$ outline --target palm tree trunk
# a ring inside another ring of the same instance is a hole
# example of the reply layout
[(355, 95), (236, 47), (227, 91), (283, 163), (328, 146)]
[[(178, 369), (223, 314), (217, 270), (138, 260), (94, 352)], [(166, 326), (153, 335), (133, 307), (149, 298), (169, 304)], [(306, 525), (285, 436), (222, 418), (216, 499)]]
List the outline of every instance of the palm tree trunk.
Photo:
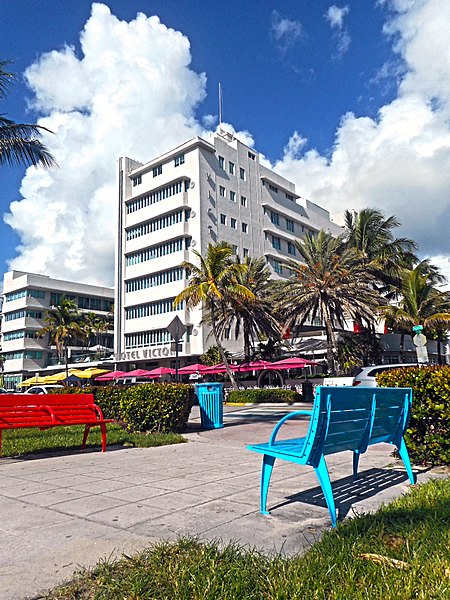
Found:
[(64, 353), (65, 367), (66, 379), (67, 379), (69, 375), (68, 364), (68, 347), (67, 343), (64, 343)]
[(247, 324), (244, 321), (243, 328), (244, 352), (244, 359), (245, 361), (249, 361), (251, 360), (250, 351), (250, 337)]
[(336, 341), (334, 331), (329, 313), (327, 306), (324, 306), (323, 309), (327, 339), (327, 358), (328, 368), (331, 374), (334, 375), (336, 374), (336, 367), (335, 358), (337, 349), (336, 345)]
[(226, 357), (225, 351), (221, 343), (220, 338), (217, 332), (215, 318), (214, 304), (211, 302), (211, 318), (213, 335), (217, 346), (231, 383), (234, 390), (237, 390), (238, 388), (234, 375), (230, 368), (228, 361)]

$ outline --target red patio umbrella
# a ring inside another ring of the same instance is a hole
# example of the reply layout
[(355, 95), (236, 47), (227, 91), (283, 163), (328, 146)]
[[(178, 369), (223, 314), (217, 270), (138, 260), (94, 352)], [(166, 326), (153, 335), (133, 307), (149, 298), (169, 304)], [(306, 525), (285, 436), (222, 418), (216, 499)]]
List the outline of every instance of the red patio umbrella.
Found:
[[(202, 374), (222, 374), (227, 372), (226, 368), (223, 362), (219, 364), (205, 368), (206, 369), (202, 370)], [(237, 365), (230, 364), (229, 366), (231, 371), (236, 371), (237, 369)]]
[(270, 366), (265, 367), (269, 370), (285, 370), (303, 368), (309, 366), (319, 365), (319, 363), (305, 359), (297, 357), (290, 357), (292, 358), (283, 359), (279, 361), (271, 363)]
[(100, 375), (94, 379), (96, 380), (94, 381), (110, 381), (118, 379), (121, 375), (127, 374), (123, 371), (117, 370), (118, 371), (114, 371)]
[(179, 369), (178, 368), (178, 373), (188, 375), (196, 373), (202, 373), (206, 370), (211, 368), (207, 366), (199, 363), (195, 363), (197, 364), (188, 365)]
[(135, 370), (128, 372), (126, 372), (122, 375), (117, 378), (120, 378), (118, 379), (135, 377), (140, 378), (154, 378), (159, 376), (154, 374), (150, 371), (141, 369), (135, 369)]
[(172, 375), (176, 373), (175, 369), (164, 367), (159, 367), (147, 372), (149, 373), (149, 377), (160, 377), (164, 375), (170, 374)]
[(272, 363), (268, 361), (260, 360), (252, 361), (238, 365), (233, 369), (237, 372), (248, 372), (253, 371), (264, 370), (268, 368)]

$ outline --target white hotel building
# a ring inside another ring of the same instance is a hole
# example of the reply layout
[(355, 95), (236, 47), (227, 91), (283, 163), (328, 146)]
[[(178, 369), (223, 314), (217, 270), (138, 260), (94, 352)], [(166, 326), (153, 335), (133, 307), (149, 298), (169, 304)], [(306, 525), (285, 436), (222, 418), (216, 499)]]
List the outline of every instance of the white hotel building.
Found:
[[(127, 157), (119, 158), (118, 186), (119, 190), (118, 231), (116, 254), (115, 351), (119, 368), (133, 365), (145, 368), (174, 364), (171, 337), (166, 328), (176, 315), (189, 328), (182, 340), (180, 351), (181, 364), (193, 362), (214, 343), (206, 326), (201, 324), (202, 310), (173, 309), (173, 300), (186, 284), (186, 274), (180, 265), (184, 261), (197, 262), (192, 249), (205, 253), (208, 243), (228, 241), (240, 256), (266, 257), (275, 277), (285, 277), (289, 275), (281, 262), (281, 258), (295, 258), (294, 240), (301, 238), (307, 231), (316, 232), (324, 228), (337, 235), (342, 231), (330, 218), (328, 211), (299, 196), (294, 184), (261, 164), (260, 155), (228, 133), (222, 132), (204, 139), (197, 137), (143, 165)], [(242, 345), (234, 340), (226, 340), (229, 351), (241, 351)]]
[[(3, 359), (3, 372), (4, 386), (12, 390), (23, 380), (36, 374), (49, 375), (62, 369), (55, 347), (50, 345), (49, 336), (40, 337), (39, 332), (45, 325), (46, 311), (60, 302), (62, 296), (75, 302), (81, 312), (91, 312), (105, 318), (110, 314), (114, 300), (112, 288), (72, 282), (51, 278), (45, 275), (14, 271), (4, 273), (2, 305), (0, 316), (0, 353)], [(87, 348), (79, 346), (71, 346), (69, 350), (71, 361), (78, 362), (79, 357), (84, 357)], [(75, 366), (93, 366), (92, 362), (88, 364)]]

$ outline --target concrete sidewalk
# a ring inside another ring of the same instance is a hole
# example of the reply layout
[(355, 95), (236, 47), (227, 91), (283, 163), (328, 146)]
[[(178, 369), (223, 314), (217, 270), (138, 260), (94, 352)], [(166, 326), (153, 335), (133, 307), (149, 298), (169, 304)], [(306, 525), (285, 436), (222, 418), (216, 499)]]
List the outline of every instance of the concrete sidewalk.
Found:
[[(11, 600), (36, 596), (71, 577), (81, 567), (94, 565), (99, 559), (136, 551), (157, 540), (189, 535), (211, 540), (236, 541), (245, 546), (292, 554), (306, 550), (330, 525), (329, 513), (313, 470), (280, 461), (275, 467), (269, 494), (270, 517), (259, 514), (259, 481), (261, 457), (244, 449), (247, 443), (266, 441), (275, 423), (291, 408), (273, 407), (225, 407), (225, 428), (219, 430), (200, 431), (198, 407), (194, 407), (186, 436), (190, 443), (147, 449), (128, 449), (109, 447), (105, 454), (98, 451), (19, 459), (0, 459), (1, 544), (0, 549), (0, 599)], [(405, 492), (409, 486), (403, 467), (389, 455), (393, 448), (384, 444), (371, 448), (360, 460), (360, 481), (353, 483), (351, 453), (330, 456), (327, 460), (340, 518), (373, 510)], [(425, 481), (431, 474), (422, 471), (418, 481)], [(306, 421), (301, 425), (306, 432)]]

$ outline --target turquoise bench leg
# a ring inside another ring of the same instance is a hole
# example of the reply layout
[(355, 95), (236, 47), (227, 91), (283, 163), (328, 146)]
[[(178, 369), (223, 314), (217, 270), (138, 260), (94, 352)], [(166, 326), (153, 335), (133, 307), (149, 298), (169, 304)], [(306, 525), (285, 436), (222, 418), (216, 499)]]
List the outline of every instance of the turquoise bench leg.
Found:
[(408, 476), (410, 480), (411, 484), (415, 484), (416, 481), (411, 465), (408, 452), (403, 437), (400, 443), (400, 445), (397, 449), (402, 460), (405, 466)]
[(336, 512), (333, 494), (330, 480), (324, 456), (322, 455), (318, 466), (314, 468), (325, 497), (331, 519), (332, 526), (336, 528)]
[(353, 478), (356, 482), (358, 475), (358, 468), (360, 455), (359, 452), (355, 451), (353, 451)]
[(274, 463), (275, 463), (275, 457), (268, 455), (264, 455), (263, 457), (261, 477), (260, 498), (260, 512), (267, 515), (271, 513), (267, 509), (267, 498), (269, 485)]

